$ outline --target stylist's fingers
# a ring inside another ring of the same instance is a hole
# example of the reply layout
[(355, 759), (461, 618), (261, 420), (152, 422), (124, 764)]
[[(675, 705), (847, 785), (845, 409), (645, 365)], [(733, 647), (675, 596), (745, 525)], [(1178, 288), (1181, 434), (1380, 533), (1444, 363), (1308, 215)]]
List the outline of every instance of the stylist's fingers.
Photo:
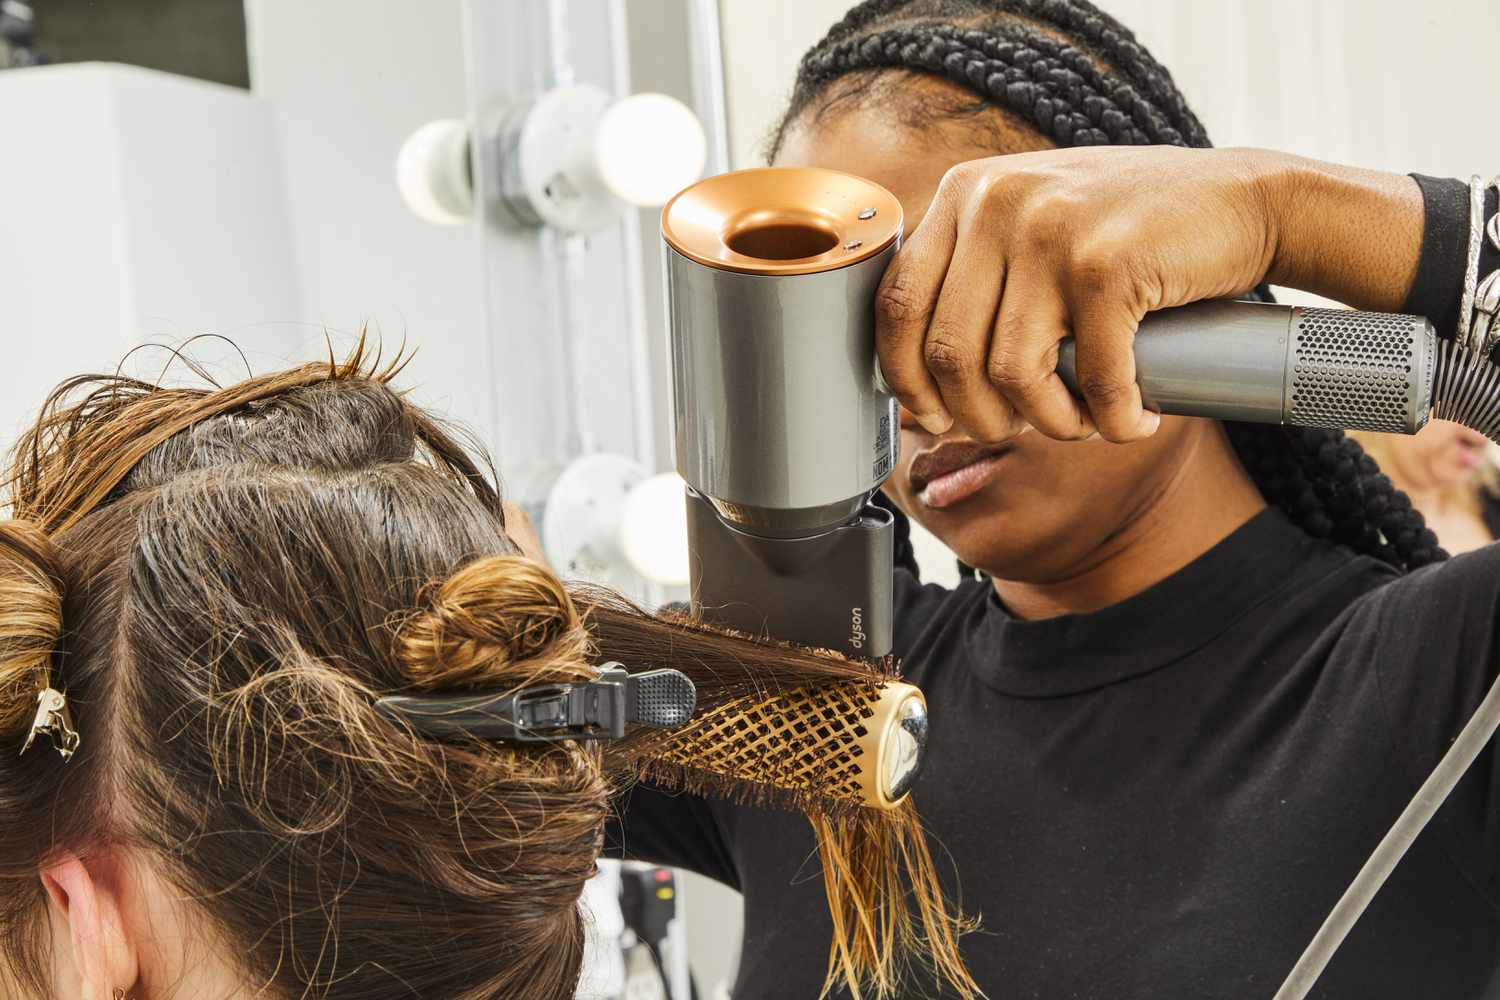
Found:
[(988, 361), (987, 377), (1031, 426), (1050, 437), (1063, 440), (1077, 440), (1093, 435), (1095, 428), (1084, 406), (1072, 396), (1056, 371), (1059, 341), (1070, 335), (1068, 310), (1058, 292), (1056, 281), (1046, 271), (1022, 266), (1012, 260)]
[(955, 196), (941, 188), (923, 220), (889, 265), (879, 286), (875, 299), (876, 341), (881, 372), (901, 403), (929, 433), (944, 434), (954, 422), (924, 358), (924, 344), (928, 328), (937, 304), (956, 244)]
[(1132, 305), (1134, 299), (1115, 267), (1102, 263), (1096, 267), (1075, 268), (1069, 294), (1070, 316), (1077, 346), (1076, 365), (1077, 383), (1086, 400), (1088, 412), (1103, 439), (1122, 444), (1151, 436), (1160, 424), (1160, 415), (1144, 408), (1137, 380), (1133, 344), (1143, 312)]
[(984, 231), (983, 221), (970, 218), (960, 220), (956, 245), (923, 345), (924, 362), (939, 390), (944, 405), (958, 427), (979, 441), (1004, 441), (1019, 431), (1015, 410), (988, 379), (987, 366), (994, 326), (1004, 282), (1004, 260), (1001, 241)]

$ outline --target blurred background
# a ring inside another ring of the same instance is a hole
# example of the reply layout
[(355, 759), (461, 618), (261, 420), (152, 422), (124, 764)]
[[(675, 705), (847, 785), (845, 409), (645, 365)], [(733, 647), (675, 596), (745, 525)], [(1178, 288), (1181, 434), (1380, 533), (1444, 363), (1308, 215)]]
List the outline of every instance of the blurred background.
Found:
[[(421, 401), (470, 426), (494, 452), (508, 493), (535, 517), (551, 559), (568, 574), (611, 584), (647, 602), (681, 598), (686, 570), (678, 487), (670, 480), (669, 389), (655, 206), (696, 175), (758, 164), (802, 53), (846, 10), (841, 0), (135, 0), (0, 0), (0, 444), (7, 445), (56, 381), (81, 371), (125, 369), (147, 379), (190, 377), (171, 352), (183, 345), (226, 380), (343, 350), (365, 329), (389, 350), (417, 350), (406, 377)], [(1500, 5), (1485, 0), (1101, 0), (1171, 69), (1218, 144), (1265, 146), (1371, 167), (1457, 176), (1500, 171), (1500, 129), (1493, 126)], [(598, 934), (584, 993), (593, 996), (720, 996), (732, 977), (739, 937), (737, 896), (699, 878), (633, 866), (609, 866), (589, 896)], [(561, 148), (590, 140), (598, 162), (560, 188), (550, 181)], [(926, 535), (917, 540), (925, 576), (951, 581), (954, 560)]]

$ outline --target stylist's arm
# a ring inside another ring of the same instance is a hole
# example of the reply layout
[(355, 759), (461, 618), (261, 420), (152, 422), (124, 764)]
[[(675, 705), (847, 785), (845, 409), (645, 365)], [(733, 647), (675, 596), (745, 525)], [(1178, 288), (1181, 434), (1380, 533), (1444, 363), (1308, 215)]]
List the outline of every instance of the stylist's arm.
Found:
[[(973, 160), (949, 170), (925, 215), (885, 274), (877, 300), (877, 338), (883, 374), (906, 408), (933, 434), (955, 428), (983, 441), (1005, 440), (1029, 426), (1056, 439), (1080, 439), (1096, 433), (1115, 443), (1136, 440), (1154, 433), (1160, 417), (1144, 409), (1136, 382), (1131, 342), (1145, 313), (1203, 299), (1238, 295), (1264, 282), (1300, 288), (1368, 310), (1398, 309), (1414, 275), (1422, 240), (1423, 204), (1419, 188), (1410, 177), (1327, 164), (1263, 150), (1119, 147), (1065, 149)], [(1085, 400), (1074, 399), (1055, 371), (1060, 340), (1076, 337), (1078, 378)]]

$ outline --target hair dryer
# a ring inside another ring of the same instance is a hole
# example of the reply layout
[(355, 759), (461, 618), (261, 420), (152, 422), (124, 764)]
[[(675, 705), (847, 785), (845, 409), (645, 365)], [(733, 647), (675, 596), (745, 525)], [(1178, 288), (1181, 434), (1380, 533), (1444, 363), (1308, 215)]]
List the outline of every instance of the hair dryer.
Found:
[(893, 525), (888, 513), (867, 503), (894, 466), (898, 444), (896, 403), (875, 372), (874, 293), (903, 232), (901, 204), (878, 184), (828, 170), (765, 168), (718, 175), (684, 189), (663, 208), (662, 228), (672, 356), (677, 469), (687, 483), (692, 610), (701, 617), (731, 627), (867, 658), (890, 652)]
[[(1460, 422), (1494, 439), (1500, 436), (1500, 371), (1451, 342), (1437, 338), (1428, 320), (1415, 316), (1227, 301), (1209, 301), (1147, 314), (1140, 325), (1133, 345), (1143, 404), (1162, 413), (1241, 421), (1414, 434), (1433, 416)], [(1075, 344), (1068, 338), (1060, 347), (1057, 372), (1078, 396)]]

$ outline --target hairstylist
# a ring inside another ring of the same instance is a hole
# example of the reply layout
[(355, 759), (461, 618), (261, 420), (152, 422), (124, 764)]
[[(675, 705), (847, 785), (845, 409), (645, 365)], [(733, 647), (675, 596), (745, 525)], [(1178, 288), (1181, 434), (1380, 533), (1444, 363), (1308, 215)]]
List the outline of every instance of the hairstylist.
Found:
[[(896, 649), (928, 696), (934, 725), (928, 766), (914, 791), (935, 843), (950, 859), (963, 906), (985, 922), (963, 948), (973, 974), (993, 998), (1269, 998), (1339, 895), (1500, 671), (1500, 548), (1451, 559), (1357, 443), (1336, 432), (1231, 425), (1143, 412), (1132, 371), (1132, 332), (1146, 311), (1281, 282), (1368, 309), (1423, 312), (1449, 337), (1471, 328), (1473, 287), (1500, 266), (1500, 246), (1471, 240), (1469, 185), (1343, 168), (1269, 152), (1205, 150), (1208, 137), (1167, 74), (1122, 26), (1081, 0), (877, 2), (857, 6), (804, 58), (772, 160), (859, 172), (894, 191), (914, 228), (882, 285), (879, 334), (883, 369), (911, 413), (889, 496), (987, 576), (944, 591), (899, 571)], [(1500, 958), (1500, 764), (1487, 753), (1404, 861), (1326, 972), (1316, 996), (1360, 1000), (1481, 997)], [(741, 888), (747, 908), (739, 998), (814, 996), (822, 976), (823, 915), (808, 833), (797, 817), (640, 791), (625, 806), (623, 835), (629, 852), (695, 867)], [(1070, 398), (1053, 370), (1059, 338), (1076, 336), (1085, 404)], [(928, 995), (919, 972), (910, 994)]]

